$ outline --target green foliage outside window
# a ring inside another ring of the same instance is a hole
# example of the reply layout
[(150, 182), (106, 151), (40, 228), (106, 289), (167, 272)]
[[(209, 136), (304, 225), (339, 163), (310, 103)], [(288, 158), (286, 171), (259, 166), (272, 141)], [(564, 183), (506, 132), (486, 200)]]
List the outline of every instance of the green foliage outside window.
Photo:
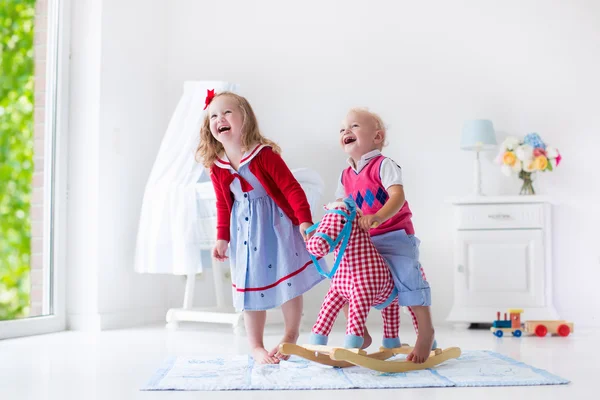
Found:
[(30, 205), (32, 189), (33, 159), (34, 63), (34, 32), (35, 0), (0, 0), (0, 320), (26, 317), (29, 313), (31, 225), (30, 218)]

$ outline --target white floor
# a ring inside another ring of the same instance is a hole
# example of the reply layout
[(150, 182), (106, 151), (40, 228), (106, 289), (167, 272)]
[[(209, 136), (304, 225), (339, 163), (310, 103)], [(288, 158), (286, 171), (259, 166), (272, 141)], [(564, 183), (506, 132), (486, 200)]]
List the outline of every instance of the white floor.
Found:
[[(598, 397), (594, 380), (600, 381), (600, 366), (594, 350), (599, 331), (579, 330), (568, 338), (550, 337), (495, 338), (489, 331), (456, 331), (450, 328), (437, 330), (438, 341), (445, 347), (458, 346), (465, 350), (485, 349), (495, 351), (571, 380), (571, 384), (558, 386), (471, 388), (433, 388), (388, 390), (298, 391), (168, 392), (143, 392), (138, 390), (153, 374), (168, 355), (228, 354), (243, 354), (247, 351), (245, 337), (236, 337), (224, 325), (185, 325), (178, 331), (168, 331), (162, 326), (91, 333), (69, 332), (0, 341), (0, 400), (37, 400), (156, 399), (275, 399), (284, 396), (289, 400), (310, 396), (311, 400), (341, 398), (349, 399), (376, 396), (380, 399), (462, 399), (590, 399)], [(415, 333), (402, 330), (401, 337), (403, 342), (413, 342)], [(269, 333), (266, 344), (273, 347), (280, 338)], [(342, 333), (334, 333), (330, 343), (342, 343)], [(301, 335), (300, 342), (306, 342), (307, 332)]]

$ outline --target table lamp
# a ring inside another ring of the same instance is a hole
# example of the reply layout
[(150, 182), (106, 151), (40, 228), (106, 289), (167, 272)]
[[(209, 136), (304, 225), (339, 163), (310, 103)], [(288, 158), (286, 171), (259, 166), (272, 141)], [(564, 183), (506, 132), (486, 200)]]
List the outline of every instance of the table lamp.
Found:
[(480, 163), (479, 152), (484, 151), (488, 151), (494, 149), (497, 144), (493, 123), (489, 120), (478, 119), (466, 121), (463, 126), (461, 141), (461, 149), (465, 150), (476, 151), (476, 156), (474, 166), (474, 182), (475, 186), (473, 195), (482, 197)]

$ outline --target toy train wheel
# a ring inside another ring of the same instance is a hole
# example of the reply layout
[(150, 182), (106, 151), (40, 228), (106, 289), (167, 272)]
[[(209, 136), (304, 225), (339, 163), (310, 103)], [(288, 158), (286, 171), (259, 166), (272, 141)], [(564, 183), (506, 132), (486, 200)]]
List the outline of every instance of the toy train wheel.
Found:
[(516, 330), (512, 333), (513, 335), (513, 336), (517, 337), (521, 337), (522, 333), (521, 330), (518, 329)]
[(544, 325), (537, 325), (535, 329), (535, 334), (539, 337), (543, 337), (547, 335), (548, 330), (546, 326)]
[(496, 330), (494, 333), (495, 336), (499, 337), (499, 338), (503, 336), (503, 331), (501, 330)]
[(569, 326), (565, 324), (562, 324), (558, 327), (557, 332), (561, 337), (565, 337), (569, 335), (570, 334), (570, 330)]

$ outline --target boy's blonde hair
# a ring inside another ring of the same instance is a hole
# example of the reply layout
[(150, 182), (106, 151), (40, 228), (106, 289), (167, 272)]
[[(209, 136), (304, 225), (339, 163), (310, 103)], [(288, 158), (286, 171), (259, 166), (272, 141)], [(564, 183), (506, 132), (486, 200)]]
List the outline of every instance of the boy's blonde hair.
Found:
[[(255, 114), (247, 99), (232, 92), (225, 91), (215, 95), (212, 101), (218, 97), (227, 96), (236, 100), (243, 117), (243, 122), (241, 130), (242, 151), (248, 151), (251, 145), (258, 143), (270, 146), (274, 152), (279, 154), (281, 150), (277, 144), (263, 136), (260, 132)], [(214, 138), (210, 130), (210, 115), (207, 111), (200, 132), (200, 141), (195, 156), (196, 161), (203, 164), (204, 168), (209, 168), (213, 165), (215, 161), (224, 150), (223, 145)]]
[(365, 114), (372, 118), (375, 123), (376, 129), (382, 131), (384, 140), (382, 142), (379, 147), (379, 150), (382, 150), (384, 146), (387, 146), (387, 129), (383, 120), (378, 114), (371, 111), (365, 107), (352, 107), (348, 112), (348, 113), (352, 112), (361, 114)]

